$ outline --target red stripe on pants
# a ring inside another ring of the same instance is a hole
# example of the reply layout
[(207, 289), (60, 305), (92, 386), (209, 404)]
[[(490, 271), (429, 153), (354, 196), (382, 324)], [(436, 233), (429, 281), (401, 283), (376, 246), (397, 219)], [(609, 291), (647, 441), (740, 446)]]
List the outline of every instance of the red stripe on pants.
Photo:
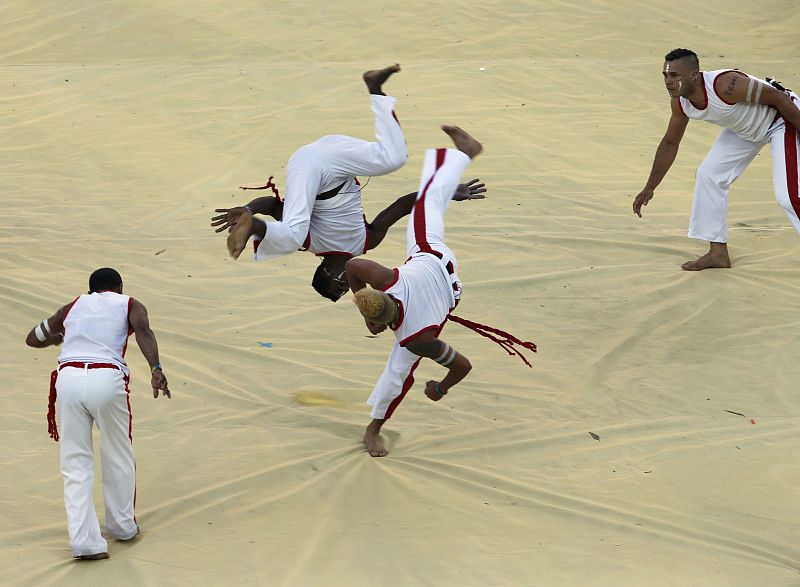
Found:
[(387, 420), (391, 417), (394, 411), (399, 405), (413, 385), (415, 381), (414, 372), (419, 364), (421, 356), (414, 364), (403, 384), (401, 394), (392, 401), (383, 419)]
[(785, 159), (787, 186), (790, 202), (798, 218), (800, 218), (800, 197), (798, 194), (798, 170), (797, 147), (797, 131), (795, 127), (789, 123), (785, 122), (786, 128), (784, 138)]
[(436, 163), (434, 171), (430, 178), (426, 184), (414, 207), (414, 224), (415, 240), (421, 251), (431, 253), (432, 249), (427, 241), (426, 236), (425, 207), (424, 208), (425, 199), (428, 190), (435, 177), (436, 173), (444, 163), (445, 157), (446, 149), (436, 149)]

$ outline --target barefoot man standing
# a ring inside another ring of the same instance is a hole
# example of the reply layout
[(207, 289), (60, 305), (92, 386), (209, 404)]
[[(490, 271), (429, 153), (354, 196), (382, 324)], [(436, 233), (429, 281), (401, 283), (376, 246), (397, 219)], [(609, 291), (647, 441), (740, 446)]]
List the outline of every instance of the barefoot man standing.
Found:
[[(135, 515), (136, 489), (136, 469), (132, 446), (133, 422), (128, 391), (129, 371), (124, 359), (130, 334), (135, 333), (137, 344), (150, 366), (153, 398), (172, 396), (160, 364), (157, 341), (150, 327), (147, 311), (142, 303), (122, 293), (122, 277), (112, 268), (101, 268), (91, 274), (89, 281), (89, 293), (78, 297), (32, 329), (25, 340), (28, 345), (37, 348), (63, 344), (58, 367), (51, 375), (50, 399), (47, 418), (50, 436), (61, 443), (60, 458), (69, 536), (73, 557), (84, 560), (109, 559), (107, 540), (102, 536), (93, 501), (94, 457), (92, 430), (95, 423), (100, 431), (100, 447), (106, 528), (109, 534), (122, 542), (138, 536), (139, 528)], [(56, 419), (56, 406), (61, 428), (60, 438)]]
[(429, 357), (449, 370), (441, 381), (427, 381), (425, 393), (432, 401), (439, 401), (472, 370), (469, 360), (437, 336), (460, 297), (462, 289), (456, 271), (456, 256), (444, 243), (444, 215), (461, 176), (470, 163), (483, 149), (480, 143), (458, 127), (445, 126), (441, 129), (451, 137), (457, 149), (430, 149), (426, 151), (418, 194), (407, 229), (408, 259), (401, 267), (391, 269), (367, 259), (351, 259), (346, 264), (347, 279), (355, 295), (355, 301), (371, 333), (376, 334), (389, 328), (394, 331), (396, 339), (385, 368), (368, 401), (372, 408), (372, 419), (363, 438), (369, 454), (375, 457), (385, 456), (388, 452), (380, 435), (381, 428), (414, 383), (413, 372), (422, 357)]
[[(401, 70), (398, 64), (364, 73), (363, 78), (369, 92), (375, 119), (375, 143), (343, 135), (328, 135), (298, 149), (290, 158), (287, 165), (285, 198), (282, 202), (273, 198), (257, 198), (245, 206), (218, 210), (222, 215), (212, 218), (212, 226), (220, 226), (217, 231), (230, 228), (227, 244), (230, 255), (237, 259), (252, 236), (256, 245), (255, 260), (273, 259), (300, 250), (309, 250), (324, 258), (315, 275), (313, 285), (320, 294), (335, 301), (348, 290), (344, 269), (345, 260), (362, 253), (382, 239), (388, 226), (402, 216), (401, 211), (394, 210), (370, 235), (365, 222), (357, 176), (375, 176), (388, 174), (402, 167), (407, 159), (407, 148), (402, 130), (393, 111), (396, 98), (385, 95), (381, 87), (391, 75)], [(269, 224), (253, 217), (254, 213), (268, 214), (280, 219)]]
[(777, 200), (796, 230), (800, 233), (800, 198), (798, 194), (798, 139), (797, 130), (800, 126), (799, 96), (773, 81), (768, 82), (736, 70), (699, 71), (698, 55), (687, 49), (675, 49), (666, 55), (663, 70), (664, 82), (671, 99), (671, 116), (667, 130), (656, 152), (654, 163), (645, 187), (635, 198), (632, 211), (640, 217), (642, 208), (653, 198), (654, 192), (672, 165), (689, 119), (704, 120), (724, 128), (697, 171), (694, 198), (688, 237), (710, 242), (708, 254), (682, 264), (683, 270), (694, 271), (710, 268), (727, 268), (731, 266), (727, 245), (727, 204), (729, 187), (747, 167), (763, 146), (769, 143), (771, 147), (774, 191)]

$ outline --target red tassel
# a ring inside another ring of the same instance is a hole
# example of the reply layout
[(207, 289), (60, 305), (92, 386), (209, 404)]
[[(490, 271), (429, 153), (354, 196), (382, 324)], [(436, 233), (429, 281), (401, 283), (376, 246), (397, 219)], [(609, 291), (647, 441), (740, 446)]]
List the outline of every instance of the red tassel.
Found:
[(282, 201), (278, 190), (276, 186), (272, 181), (274, 176), (270, 176), (267, 183), (262, 186), (255, 186), (251, 187), (245, 186), (238, 186), (243, 190), (260, 190), (271, 189), (279, 201)]
[(47, 418), (49, 435), (57, 442), (59, 441), (59, 436), (57, 428), (55, 407), (56, 399), (56, 382), (58, 375), (58, 371), (57, 369), (51, 372)]
[[(493, 341), (503, 348), (510, 356), (517, 355), (527, 366), (532, 367), (531, 363), (513, 345), (519, 345), (533, 352), (537, 352), (537, 348), (535, 344), (531, 342), (522, 341), (507, 332), (449, 314), (448, 319), (458, 323)], [(504, 338), (498, 338), (492, 334), (496, 334)]]

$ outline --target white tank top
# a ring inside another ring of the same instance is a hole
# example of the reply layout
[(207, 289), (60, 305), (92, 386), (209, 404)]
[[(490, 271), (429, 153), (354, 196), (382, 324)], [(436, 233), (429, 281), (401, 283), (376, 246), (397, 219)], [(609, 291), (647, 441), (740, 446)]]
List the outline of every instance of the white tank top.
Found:
[(124, 359), (128, 338), (131, 330), (128, 318), (131, 300), (129, 296), (107, 291), (81, 295), (73, 303), (64, 320), (64, 339), (58, 361), (62, 363), (71, 361), (90, 362), (111, 362), (121, 367), (124, 372), (128, 372)]
[[(691, 119), (706, 121), (731, 130), (743, 139), (754, 142), (761, 142), (765, 139), (769, 130), (776, 118), (777, 111), (773, 108), (762, 104), (728, 103), (717, 93), (714, 83), (717, 77), (721, 74), (735, 70), (718, 70), (707, 72), (702, 72), (705, 108), (697, 108), (687, 99), (679, 96), (679, 105), (684, 114)], [(766, 84), (764, 80), (739, 72), (756, 81)]]
[(409, 339), (426, 330), (437, 330), (447, 317), (450, 311), (455, 307), (456, 299), (451, 277), (443, 261), (430, 253), (417, 253), (402, 266), (395, 269), (396, 281), (383, 290), (400, 303), (400, 316), (397, 322), (392, 328), (399, 344), (403, 347)]

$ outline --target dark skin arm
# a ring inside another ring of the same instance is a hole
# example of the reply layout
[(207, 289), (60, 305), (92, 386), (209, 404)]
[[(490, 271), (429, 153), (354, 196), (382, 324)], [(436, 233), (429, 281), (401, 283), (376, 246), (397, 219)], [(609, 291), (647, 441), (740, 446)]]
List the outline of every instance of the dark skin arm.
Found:
[(637, 216), (642, 217), (641, 211), (642, 207), (647, 205), (654, 195), (654, 191), (663, 179), (676, 158), (677, 152), (689, 120), (687, 116), (681, 111), (677, 98), (671, 100), (671, 107), (672, 113), (669, 121), (667, 130), (657, 149), (653, 165), (645, 187), (636, 197), (633, 204), (633, 211)]
[(149, 320), (146, 308), (138, 300), (132, 299), (132, 303), (129, 315), (129, 323), (135, 334), (137, 344), (148, 363), (152, 371), (151, 382), (154, 398), (159, 397), (159, 391), (163, 391), (163, 395), (168, 398), (171, 398), (171, 393), (168, 387), (167, 379), (160, 368), (153, 370), (152, 368), (159, 363), (158, 347), (155, 335), (151, 329), (149, 324)]
[[(449, 389), (461, 381), (471, 370), (471, 364), (465, 356), (456, 351), (454, 361), (447, 367), (448, 372), (442, 380), (438, 382), (433, 380), (426, 382), (425, 394), (433, 401), (439, 401)], [(419, 356), (429, 358), (433, 360), (441, 356), (445, 348), (445, 342), (435, 337), (431, 330), (419, 334), (406, 343), (405, 348)], [(436, 390), (437, 383), (440, 391)]]
[(36, 348), (42, 348), (53, 345), (60, 345), (63, 341), (63, 321), (72, 303), (60, 307), (52, 316), (47, 319), (49, 325), (50, 335), (43, 341), (39, 341), (36, 335), (35, 331), (38, 324), (31, 329), (27, 336), (26, 341), (26, 345)]
[[(410, 214), (417, 198), (418, 192), (414, 192), (402, 196), (378, 214), (372, 222), (368, 224), (367, 233), (367, 250), (374, 249), (382, 242), (390, 227), (404, 217)], [(453, 201), (460, 201), (478, 199), (484, 199), (486, 191), (485, 184), (479, 182), (479, 179), (473, 179), (465, 184), (459, 184), (453, 197)]]
[[(253, 200), (245, 205), (251, 210), (253, 214), (261, 214), (271, 216), (276, 220), (281, 221), (284, 202), (273, 196), (264, 196)], [(228, 209), (215, 209), (216, 212), (221, 214), (212, 217), (211, 227), (217, 227), (214, 232), (231, 231), (239, 216), (246, 211), (245, 206), (240, 206)]]

